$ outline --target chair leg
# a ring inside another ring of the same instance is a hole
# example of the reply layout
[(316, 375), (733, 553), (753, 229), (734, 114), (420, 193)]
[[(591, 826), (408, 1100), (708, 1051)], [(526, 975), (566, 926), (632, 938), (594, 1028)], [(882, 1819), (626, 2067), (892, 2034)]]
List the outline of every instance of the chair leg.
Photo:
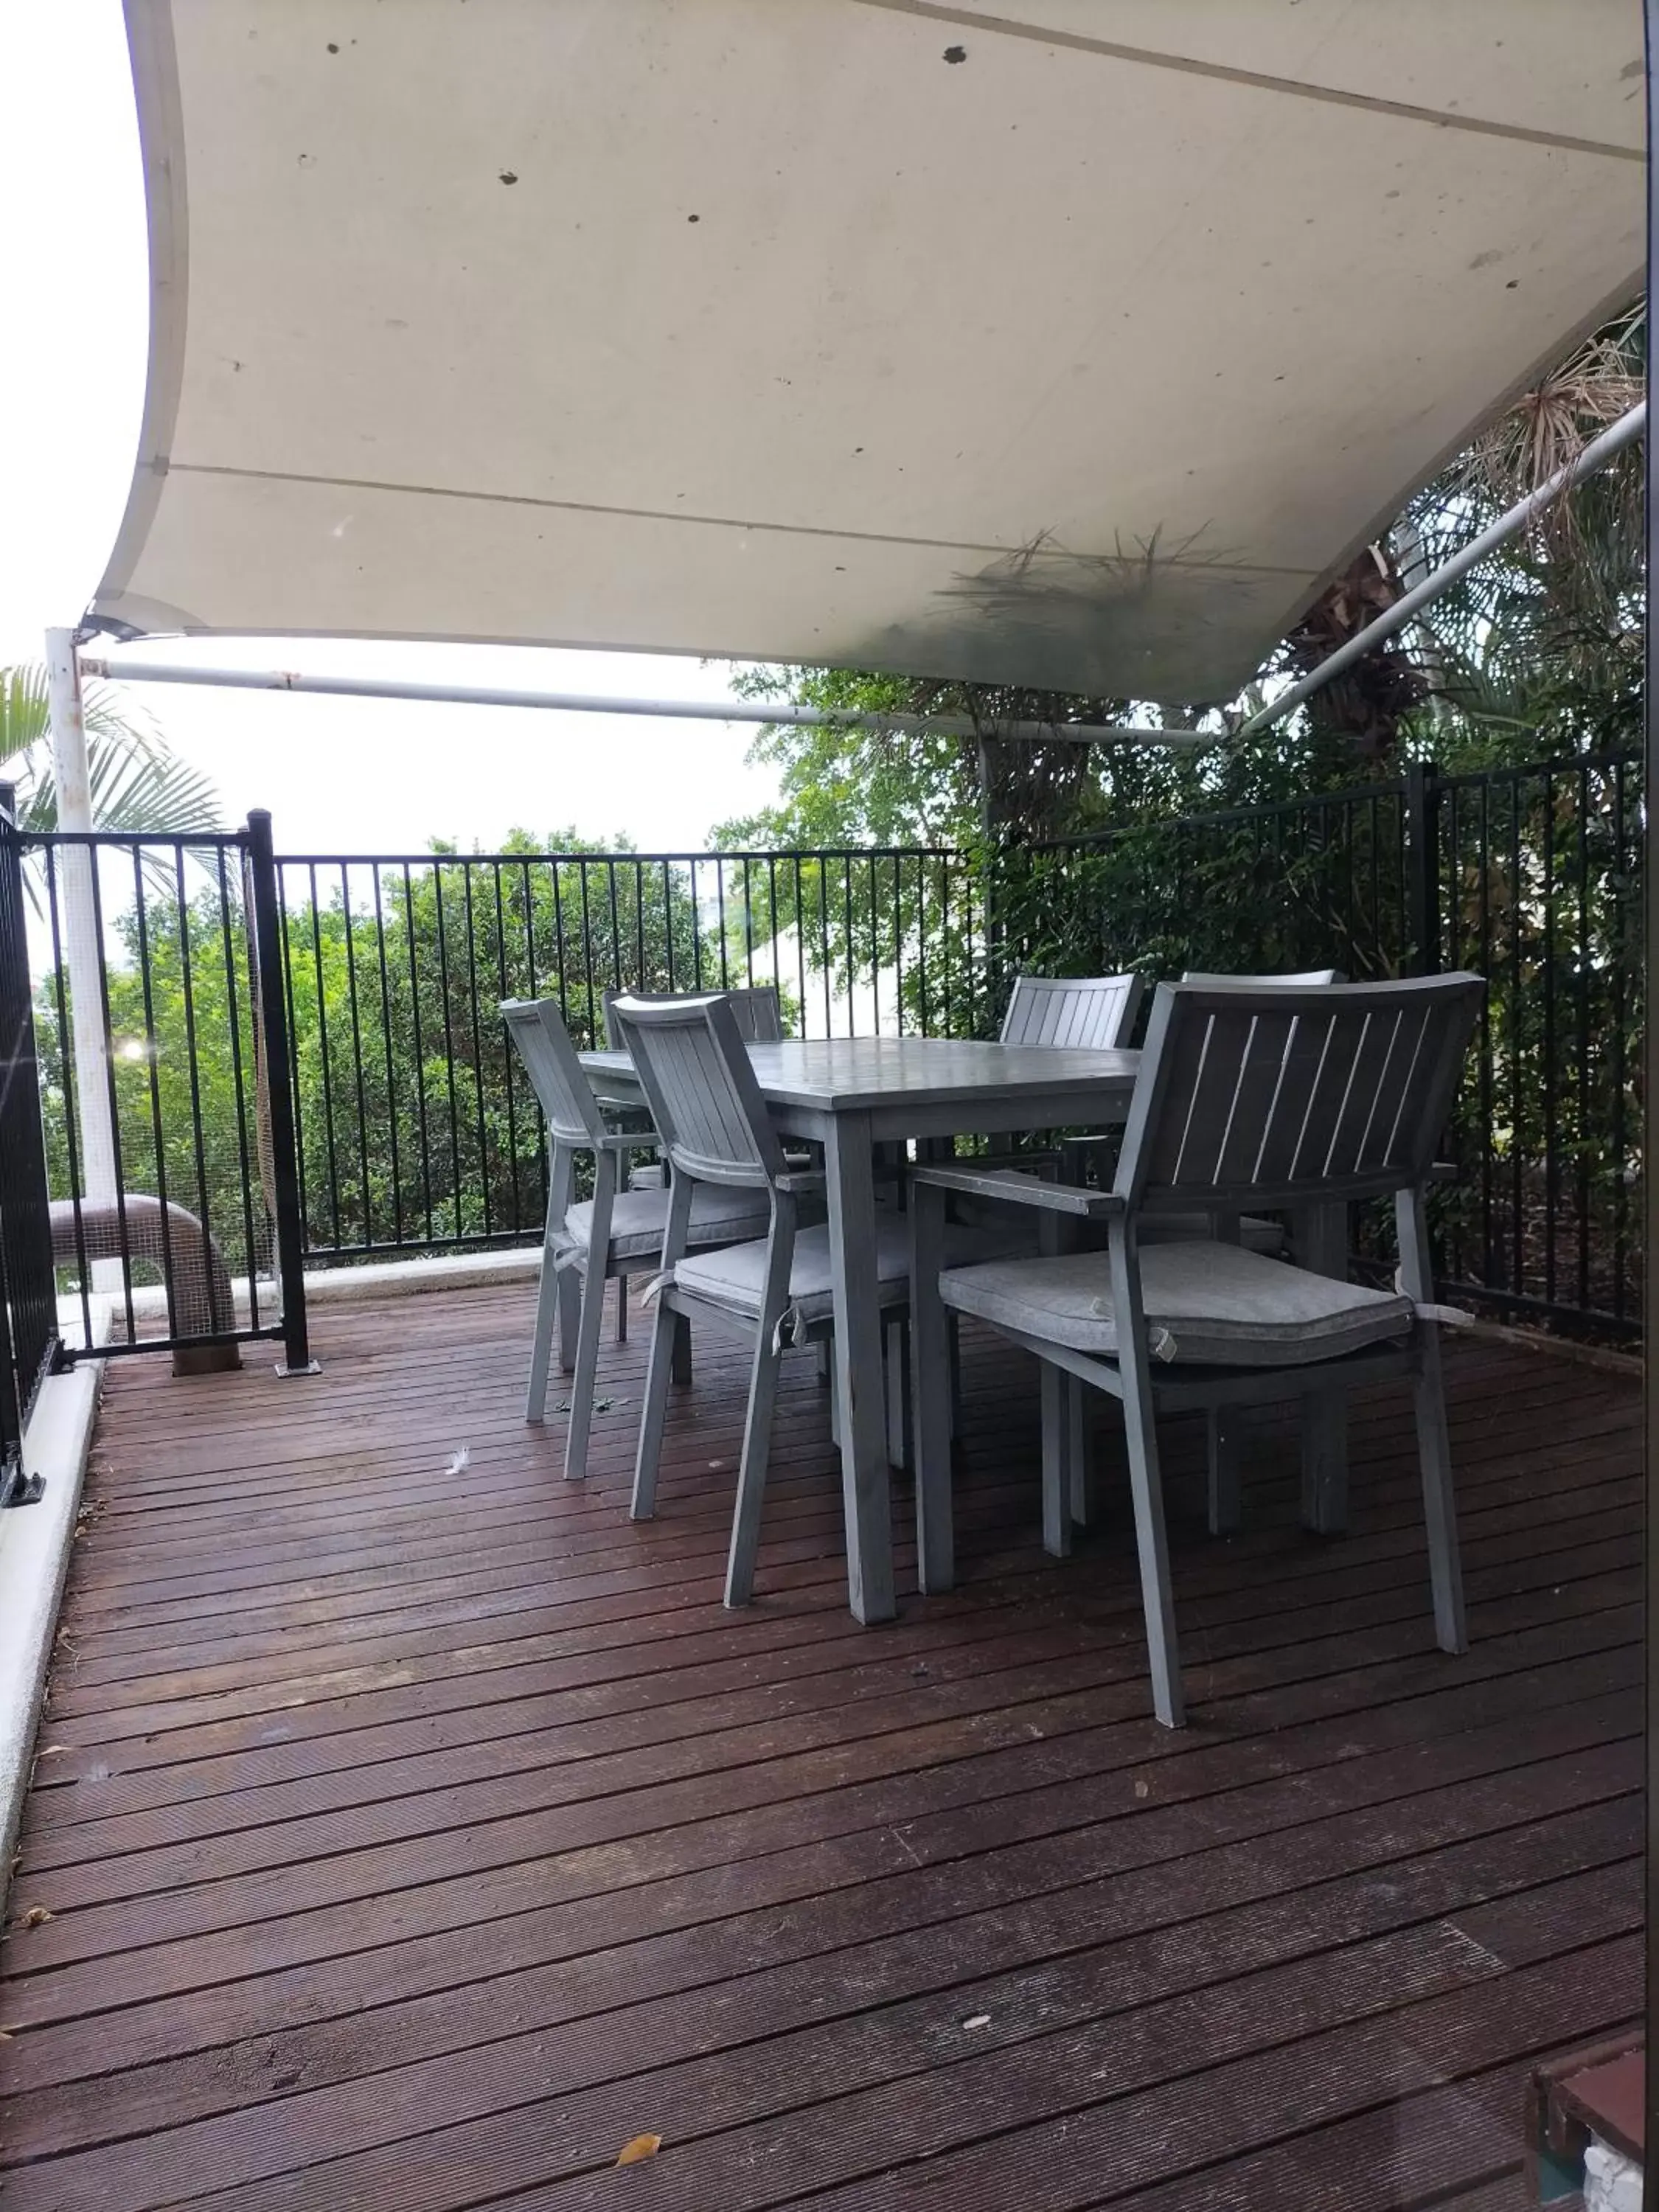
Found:
[(1426, 1532), (1437, 1644), (1447, 1653), (1460, 1654), (1468, 1650), (1468, 1642), (1438, 1334), (1433, 1322), (1425, 1322), (1422, 1366), (1413, 1380), (1414, 1410), (1424, 1492)]
[(833, 1337), (824, 1340), (828, 1356), (825, 1367), (825, 1381), (829, 1394), (829, 1416), (830, 1439), (832, 1444), (838, 1451), (842, 1443), (838, 1392), (836, 1387), (836, 1364), (838, 1353)]
[(890, 1466), (901, 1470), (911, 1464), (909, 1402), (909, 1330), (905, 1321), (890, 1322), (884, 1332), (884, 1377), (886, 1397), (887, 1452)]
[(772, 1425), (781, 1358), (777, 1332), (787, 1303), (795, 1237), (795, 1207), (792, 1198), (775, 1194), (743, 1440), (725, 1590), (725, 1603), (729, 1608), (745, 1605), (751, 1600)]
[(730, 1544), (724, 1601), (729, 1608), (748, 1605), (752, 1595), (771, 1431), (781, 1356), (773, 1346), (771, 1330), (762, 1330), (757, 1342), (739, 1466), (738, 1492)]
[(689, 1316), (677, 1313), (672, 1350), (672, 1380), (678, 1386), (689, 1386), (693, 1379), (691, 1334)]
[(911, 1266), (910, 1354), (919, 1585), (924, 1595), (949, 1590), (954, 1581), (951, 1443), (953, 1426), (948, 1343), (951, 1320), (939, 1297), (938, 1284), (944, 1237), (945, 1193), (917, 1185), (910, 1193)]
[(1243, 1524), (1241, 1418), (1236, 1408), (1212, 1407), (1207, 1414), (1208, 1498), (1210, 1534), (1218, 1536), (1237, 1533)]
[(961, 1405), (962, 1401), (959, 1317), (954, 1312), (947, 1316), (947, 1349), (951, 1437), (954, 1440), (961, 1431)]
[(556, 1270), (554, 1262), (556, 1240), (568, 1209), (573, 1166), (567, 1149), (556, 1145), (550, 1165), (549, 1197), (526, 1409), (526, 1421), (538, 1424), (544, 1421), (555, 1322), (558, 1327), (562, 1371), (568, 1371), (568, 1362), (565, 1356), (567, 1310), (574, 1316), (578, 1291), (574, 1269)]
[(687, 1318), (670, 1307), (665, 1293), (658, 1302), (654, 1313), (630, 1507), (630, 1516), (636, 1521), (654, 1516), (659, 1462), (677, 1342)]
[(544, 1421), (553, 1334), (567, 1278), (574, 1275), (574, 1270), (556, 1271), (551, 1245), (544, 1243), (534, 1327), (525, 1418), (527, 1423), (540, 1424)]
[(1155, 1714), (1162, 1723), (1173, 1729), (1184, 1724), (1184, 1708), (1144, 1311), (1139, 1293), (1139, 1267), (1121, 1227), (1111, 1224), (1110, 1263), (1114, 1311), (1116, 1316), (1123, 1411)]
[(1091, 1443), (1086, 1413), (1085, 1387), (1079, 1377), (1069, 1375), (1065, 1376), (1066, 1449), (1070, 1517), (1076, 1526), (1088, 1527), (1093, 1514), (1094, 1471), (1091, 1455)]
[(615, 1340), (619, 1345), (626, 1343), (628, 1335), (628, 1277), (620, 1273), (616, 1279), (616, 1300)]
[(1072, 1522), (1067, 1443), (1067, 1375), (1045, 1359), (1041, 1370), (1042, 1471), (1043, 1548), (1054, 1558), (1069, 1556), (1072, 1542)]
[(558, 1309), (559, 1367), (562, 1374), (569, 1375), (574, 1370), (576, 1359), (582, 1287), (576, 1271), (569, 1267), (558, 1275)]
[(600, 1345), (616, 1172), (615, 1156), (601, 1152), (596, 1160), (592, 1225), (583, 1287), (574, 1374), (570, 1390), (570, 1410), (564, 1473), (568, 1480), (584, 1478)]

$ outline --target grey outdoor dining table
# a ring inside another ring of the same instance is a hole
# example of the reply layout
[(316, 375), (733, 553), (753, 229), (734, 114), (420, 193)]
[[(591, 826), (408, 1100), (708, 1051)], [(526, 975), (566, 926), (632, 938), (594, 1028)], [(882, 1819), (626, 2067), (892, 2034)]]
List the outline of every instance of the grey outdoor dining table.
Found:
[[(896, 1611), (883, 1366), (883, 1328), (877, 1285), (875, 1147), (914, 1139), (999, 1134), (1121, 1122), (1133, 1085), (1140, 1054), (1133, 1050), (1085, 1050), (912, 1037), (866, 1037), (756, 1042), (747, 1048), (757, 1079), (780, 1133), (823, 1146), (826, 1174), (837, 1357), (835, 1364), (851, 1607), (861, 1623), (884, 1620)], [(580, 1057), (603, 1096), (620, 1099), (639, 1095), (631, 1065), (623, 1053), (591, 1050)]]

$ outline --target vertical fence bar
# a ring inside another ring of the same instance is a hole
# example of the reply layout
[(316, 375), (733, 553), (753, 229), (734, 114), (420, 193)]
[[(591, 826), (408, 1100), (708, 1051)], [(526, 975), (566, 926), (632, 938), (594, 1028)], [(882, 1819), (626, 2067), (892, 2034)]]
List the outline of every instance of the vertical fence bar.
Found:
[(349, 867), (343, 860), (340, 867), (343, 951), (347, 979), (356, 1125), (359, 1147), (358, 1181), (362, 1212), (362, 1241), (366, 1248), (374, 1243), (372, 1190), (362, 1022), (359, 999)]
[(380, 863), (372, 865), (373, 898), (379, 975), (386, 1087), (386, 1115), (391, 1170), (394, 1241), (402, 1243), (404, 1237), (404, 1214), (397, 1088), (394, 1069), (392, 1016)]
[(1411, 944), (1411, 972), (1425, 976), (1439, 971), (1439, 949), (1437, 884), (1437, 787), (1432, 766), (1419, 759), (1407, 763), (1405, 795), (1406, 830), (1404, 858), (1407, 887), (1407, 925)]
[(155, 1157), (155, 1189), (161, 1209), (161, 1260), (169, 1334), (179, 1334), (179, 1328), (168, 1198), (165, 1136), (160, 1081), (160, 1048), (155, 1014), (153, 976), (142, 848), (135, 842), (132, 851), (136, 926), (145, 1028), (145, 1049)]
[(83, 1182), (76, 1086), (71, 1055), (72, 1030), (66, 998), (66, 965), (59, 906), (60, 878), (55, 847), (48, 843), (45, 850), (46, 906), (51, 925), (53, 984), (63, 1093), (69, 1188), (74, 1228), (83, 1347), (90, 1347), (94, 1334), (91, 1305), (91, 1271), (82, 1201)]
[(18, 1461), (24, 1426), (39, 1381), (55, 1359), (58, 1346), (55, 1275), (39, 1063), (27, 940), (27, 907), (13, 787), (0, 782), (0, 1504), (31, 1503), (41, 1494), (39, 1482), (24, 1480)]
[(264, 1072), (276, 1209), (275, 1243), (287, 1374), (316, 1372), (309, 1351), (303, 1266), (303, 1226), (295, 1139), (296, 1088), (295, 1063), (282, 979), (282, 926), (269, 811), (254, 809), (249, 814), (246, 835), (259, 996), (264, 1042)]
[(242, 1041), (240, 995), (234, 945), (234, 930), (225, 845), (222, 841), (215, 849), (222, 944), (225, 961), (226, 1009), (234, 1105), (241, 1215), (248, 1293), (250, 1328), (259, 1328), (258, 1250), (253, 1217), (254, 1159), (250, 1152), (246, 1078)]

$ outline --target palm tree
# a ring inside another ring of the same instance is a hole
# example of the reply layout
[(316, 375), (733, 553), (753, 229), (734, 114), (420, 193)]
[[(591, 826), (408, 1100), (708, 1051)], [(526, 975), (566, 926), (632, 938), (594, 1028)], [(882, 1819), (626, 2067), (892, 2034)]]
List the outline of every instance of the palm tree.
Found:
[[(93, 682), (85, 688), (83, 703), (94, 822), (98, 830), (190, 836), (222, 828), (220, 798), (210, 778), (179, 758), (149, 718), (128, 708), (111, 686)], [(43, 663), (0, 669), (0, 780), (16, 786), (19, 828), (35, 835), (58, 828), (58, 801), (51, 757), (47, 676)]]

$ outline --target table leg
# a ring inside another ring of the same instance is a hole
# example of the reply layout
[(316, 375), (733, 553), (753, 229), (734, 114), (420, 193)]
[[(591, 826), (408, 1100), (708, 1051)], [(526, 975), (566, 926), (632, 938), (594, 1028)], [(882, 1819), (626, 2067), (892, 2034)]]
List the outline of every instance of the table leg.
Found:
[[(1346, 1396), (1332, 1390), (1304, 1400), (1302, 1417), (1302, 1518), (1304, 1528), (1322, 1534), (1343, 1534), (1348, 1524), (1348, 1429)], [(1292, 1224), (1294, 1257), (1298, 1264), (1322, 1274), (1345, 1280), (1348, 1272), (1348, 1209), (1343, 1204), (1300, 1209)]]
[(836, 1344), (834, 1383), (839, 1418), (850, 1604), (855, 1617), (866, 1624), (890, 1619), (896, 1612), (883, 1364), (883, 1327), (875, 1255), (876, 1229), (872, 1133), (867, 1114), (828, 1115), (825, 1143), (832, 1292)]

